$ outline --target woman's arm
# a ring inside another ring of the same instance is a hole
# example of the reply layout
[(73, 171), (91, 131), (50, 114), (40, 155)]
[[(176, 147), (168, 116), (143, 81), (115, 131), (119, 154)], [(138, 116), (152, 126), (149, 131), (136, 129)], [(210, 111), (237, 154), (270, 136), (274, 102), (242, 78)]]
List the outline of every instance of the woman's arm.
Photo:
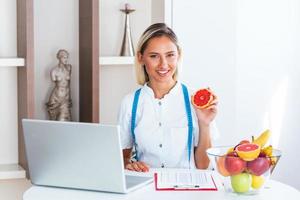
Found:
[(213, 94), (215, 98), (212, 102), (209, 107), (203, 109), (199, 109), (195, 107), (196, 114), (198, 119), (199, 131), (199, 138), (197, 147), (195, 149), (195, 164), (197, 168), (202, 169), (206, 169), (209, 165), (209, 159), (206, 153), (206, 150), (211, 147), (210, 129), (210, 125), (216, 116), (217, 112), (217, 106), (218, 102), (217, 97)]
[(197, 146), (195, 149), (195, 163), (197, 168), (200, 169), (206, 169), (209, 165), (209, 159), (206, 153), (206, 150), (211, 147), (210, 129), (209, 125), (200, 124), (200, 121), (199, 124), (199, 141)]
[(141, 172), (145, 172), (149, 171), (149, 169), (148, 165), (143, 162), (137, 161), (139, 162), (134, 162), (131, 160), (132, 156), (132, 145), (133, 141), (130, 129), (131, 127), (131, 112), (133, 97), (132, 95), (127, 95), (123, 100), (121, 104), (120, 111), (119, 109), (118, 124), (120, 125), (122, 142), (123, 150), (123, 152), (124, 168), (129, 170)]
[(126, 165), (131, 163), (131, 156), (132, 148), (128, 149), (123, 149), (123, 156), (124, 166), (126, 169)]

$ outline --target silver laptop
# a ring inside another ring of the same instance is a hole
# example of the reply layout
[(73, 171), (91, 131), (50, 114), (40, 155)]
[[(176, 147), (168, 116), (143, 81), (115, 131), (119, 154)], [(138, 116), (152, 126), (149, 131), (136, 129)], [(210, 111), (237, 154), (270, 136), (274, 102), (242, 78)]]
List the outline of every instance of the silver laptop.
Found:
[(151, 182), (153, 177), (125, 175), (120, 138), (119, 126), (115, 125), (106, 125), (89, 123), (69, 122), (64, 122), (41, 120), (36, 120), (22, 119), (25, 142), (26, 154), (28, 162), (30, 178), (34, 185), (49, 186), (80, 189), (121, 193), (127, 193)]

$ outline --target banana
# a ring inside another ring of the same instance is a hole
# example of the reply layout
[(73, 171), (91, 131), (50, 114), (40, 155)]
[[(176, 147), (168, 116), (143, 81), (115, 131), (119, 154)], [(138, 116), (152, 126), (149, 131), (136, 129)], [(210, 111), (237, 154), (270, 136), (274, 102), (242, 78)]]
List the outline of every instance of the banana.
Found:
[(232, 147), (228, 149), (227, 154), (228, 154), (234, 151), (234, 147)]
[(271, 157), (272, 155), (273, 149), (272, 145), (270, 145), (262, 149), (262, 154), (263, 152), (266, 156)]
[(254, 139), (254, 137), (252, 143), (258, 144), (262, 149), (267, 142), (270, 137), (271, 133), (269, 129), (268, 129), (266, 130), (262, 133), (261, 134), (258, 138)]

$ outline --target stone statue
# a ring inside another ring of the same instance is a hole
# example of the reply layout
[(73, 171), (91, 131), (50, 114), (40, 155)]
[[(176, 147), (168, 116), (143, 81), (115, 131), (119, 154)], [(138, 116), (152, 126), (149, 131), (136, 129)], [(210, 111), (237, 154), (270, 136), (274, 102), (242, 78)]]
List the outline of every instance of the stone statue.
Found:
[(71, 69), (72, 67), (68, 62), (69, 53), (65, 50), (64, 49), (60, 49), (57, 53), (58, 65), (53, 68), (50, 73), (51, 79), (55, 84), (55, 86), (50, 96), (48, 103), (46, 103), (47, 109), (49, 114), (50, 120), (65, 121), (71, 121), (71, 112), (72, 102), (70, 94), (70, 89)]

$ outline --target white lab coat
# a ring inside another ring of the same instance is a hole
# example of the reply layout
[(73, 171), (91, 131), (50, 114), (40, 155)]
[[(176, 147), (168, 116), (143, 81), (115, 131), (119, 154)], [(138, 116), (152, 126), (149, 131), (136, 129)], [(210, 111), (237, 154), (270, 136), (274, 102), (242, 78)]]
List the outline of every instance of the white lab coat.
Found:
[[(188, 124), (184, 100), (181, 84), (182, 83), (178, 82), (162, 99), (155, 99), (153, 90), (146, 84), (142, 87), (137, 108), (136, 119), (135, 137), (138, 148), (138, 155), (139, 161), (143, 161), (151, 167), (156, 168), (164, 167), (173, 168), (195, 168), (194, 153), (194, 146), (197, 146), (199, 133), (198, 121), (193, 106), (191, 105), (193, 124), (193, 138), (192, 143), (191, 158), (190, 163), (188, 157), (188, 147), (187, 143), (188, 137)], [(134, 97), (134, 92), (124, 97), (120, 108), (118, 120), (121, 132), (121, 144), (123, 149), (133, 148), (133, 141), (130, 126), (131, 128), (131, 119), (132, 105)], [(211, 133), (216, 139), (217, 130), (213, 124)], [(188, 88), (189, 96), (190, 96), (194, 93)]]

